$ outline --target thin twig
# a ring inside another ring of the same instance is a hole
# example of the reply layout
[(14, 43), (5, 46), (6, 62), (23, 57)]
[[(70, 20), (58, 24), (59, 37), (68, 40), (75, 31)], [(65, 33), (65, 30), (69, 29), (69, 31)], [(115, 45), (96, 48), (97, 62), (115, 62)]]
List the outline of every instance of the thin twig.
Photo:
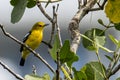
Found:
[[(60, 56), (59, 55), (61, 54), (57, 53), (57, 73), (56, 71), (57, 75), (56, 73), (57, 80), (58, 80), (60, 74), (58, 73), (60, 73), (59, 70), (61, 67), (61, 71), (62, 69), (63, 73), (66, 72), (66, 74), (64, 74), (66, 78), (69, 78), (67, 79), (71, 80), (70, 76), (66, 75), (67, 74), (69, 73), (70, 75), (70, 70), (65, 62), (64, 66), (61, 66), (60, 63), (60, 58), (59, 60)], [(57, 34), (59, 39), (60, 45), (61, 48), (63, 46), (61, 36), (60, 28), (58, 24), (58, 18), (57, 20), (58, 16), (57, 18), (57, 13), (59, 5), (58, 4), (56, 9), (55, 11), (55, 6), (53, 6), (53, 19), (55, 23), (55, 25), (57, 29)]]
[(35, 76), (37, 74), (36, 70), (36, 66), (34, 64), (32, 67), (32, 72)]
[(107, 76), (106, 76), (104, 68), (100, 60), (100, 57), (98, 51), (96, 51), (96, 55), (98, 59), (98, 61), (100, 64), (101, 70), (103, 75), (105, 79), (106, 80), (107, 80)]
[(60, 28), (58, 24), (57, 18), (57, 14), (55, 14), (56, 18), (56, 24), (58, 37), (59, 37), (60, 47), (62, 47), (62, 43), (61, 34), (60, 35), (61, 31), (60, 33)]
[[(113, 60), (110, 62), (108, 67), (106, 71), (106, 74), (109, 79), (109, 77), (110, 73), (111, 75), (112, 70), (115, 66), (116, 61), (115, 56), (113, 56)], [(114, 52), (114, 54), (115, 54), (115, 53)]]
[(56, 12), (57, 12), (59, 8), (59, 4), (57, 4)]
[(97, 4), (99, 7), (100, 9), (101, 7), (101, 6), (99, 2), (97, 2)]
[(98, 11), (103, 9), (100, 8), (94, 8), (92, 9), (88, 10), (90, 11)]
[[(59, 18), (57, 17), (57, 13), (55, 11), (54, 16), (55, 16), (55, 19), (56, 21), (55, 22), (56, 22), (57, 34), (58, 34), (59, 42), (60, 42), (60, 47), (62, 47), (64, 45), (62, 44), (62, 39), (61, 39), (61, 31), (60, 31), (60, 28), (58, 24), (58, 19), (57, 18)], [(69, 68), (66, 63), (63, 65), (63, 67), (67, 71), (67, 73), (69, 73), (71, 75), (71, 70)], [(68, 78), (68, 76), (65, 75), (66, 78)], [(59, 68), (62, 66), (58, 65), (59, 66)], [(58, 8), (57, 9), (56, 11), (58, 11)], [(57, 6), (58, 7), (58, 6)], [(59, 56), (58, 56), (59, 57)], [(59, 59), (58, 60), (59, 60)], [(60, 61), (59, 61), (60, 62)]]
[(120, 63), (112, 72), (109, 76), (113, 75), (120, 70)]
[(57, 54), (57, 65), (56, 76), (56, 80), (60, 80), (60, 55), (58, 51)]
[(106, 74), (108, 78), (112, 75), (114, 75), (118, 70), (119, 72), (120, 67), (120, 63), (117, 67), (115, 67), (117, 64), (120, 58), (120, 54), (115, 53), (118, 52), (119, 51), (119, 47), (118, 50), (117, 48), (115, 52), (114, 51), (113, 59), (110, 63), (107, 70), (106, 69)]
[(5, 64), (0, 60), (0, 65), (1, 65), (9, 72), (18, 79), (20, 80), (24, 80), (25, 79), (21, 76), (17, 74), (12, 70)]
[(50, 37), (49, 44), (51, 44), (54, 36), (55, 28), (55, 23), (52, 23), (52, 28)]
[(82, 8), (81, 7), (81, 0), (78, 0), (78, 9)]
[(50, 48), (52, 48), (52, 45), (47, 42), (43, 41), (41, 42), (43, 43), (49, 47)]
[(49, 44), (51, 44), (54, 36), (55, 28), (55, 22), (56, 24), (55, 20), (56, 22), (54, 14), (55, 12), (55, 6), (53, 6), (53, 19), (51, 20), (54, 20), (50, 23), (52, 23), (52, 28), (50, 37)]
[(107, 1), (108, 0), (104, 0), (104, 1), (101, 6), (100, 3), (98, 8), (95, 8), (88, 10), (90, 11), (94, 11), (103, 10), (105, 5)]
[(59, 38), (60, 46), (61, 48), (63, 44), (62, 43), (61, 34), (60, 33), (60, 29), (58, 25), (59, 24), (56, 24), (57, 28), (57, 33)]
[(3, 25), (0, 24), (0, 28), (1, 28), (4, 34), (5, 35), (13, 40), (19, 44), (24, 46), (25, 47), (31, 52), (39, 59), (54, 73), (55, 73), (55, 71), (47, 62), (47, 61), (42, 58), (39, 53), (37, 53), (25, 44), (24, 43), (20, 41), (9, 33), (7, 32), (6, 31), (3, 26)]
[[(60, 47), (62, 47), (61, 35), (60, 34), (60, 29), (58, 25), (58, 23), (57, 19), (58, 21), (57, 16), (58, 6), (59, 8), (58, 4), (56, 9), (55, 11), (55, 6), (53, 6), (53, 19), (55, 23), (56, 29), (57, 27), (57, 32), (60, 44)], [(56, 80), (60, 80), (60, 66), (61, 68), (60, 61), (60, 54), (58, 50), (57, 55), (57, 65), (56, 76)]]
[(113, 75), (120, 70), (120, 64), (112, 71), (108, 73), (110, 74), (107, 74), (107, 78), (108, 78), (112, 75)]
[(53, 22), (53, 19), (46, 13), (41, 4), (39, 0), (36, 0), (36, 3), (38, 7), (46, 18), (51, 22)]

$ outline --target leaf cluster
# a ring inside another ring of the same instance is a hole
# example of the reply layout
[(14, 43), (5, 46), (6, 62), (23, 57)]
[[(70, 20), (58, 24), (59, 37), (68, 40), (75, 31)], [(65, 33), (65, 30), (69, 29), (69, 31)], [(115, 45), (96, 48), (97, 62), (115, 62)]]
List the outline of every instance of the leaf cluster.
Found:
[(13, 23), (17, 23), (22, 17), (25, 11), (26, 7), (28, 8), (32, 8), (36, 5), (36, 1), (34, 0), (11, 0), (10, 2), (13, 7), (14, 7), (11, 14), (11, 22)]
[(73, 62), (78, 61), (79, 58), (78, 57), (75, 53), (70, 50), (70, 44), (69, 40), (64, 41), (64, 43), (62, 47), (60, 47), (60, 43), (59, 40), (58, 35), (56, 35), (54, 41), (55, 39), (53, 46), (53, 48), (49, 50), (50, 53), (52, 57), (56, 62), (57, 60), (57, 53), (61, 55), (59, 55), (60, 59), (61, 65), (65, 63), (67, 63), (69, 67), (71, 67), (73, 63)]
[[(13, 9), (11, 15), (11, 21), (12, 23), (16, 23), (19, 22), (22, 17), (24, 13), (26, 8), (32, 8), (36, 6), (37, 0), (11, 0), (10, 3), (14, 8)], [(41, 2), (47, 3), (46, 6), (46, 8), (48, 4), (51, 3), (60, 1), (62, 0), (38, 0)]]

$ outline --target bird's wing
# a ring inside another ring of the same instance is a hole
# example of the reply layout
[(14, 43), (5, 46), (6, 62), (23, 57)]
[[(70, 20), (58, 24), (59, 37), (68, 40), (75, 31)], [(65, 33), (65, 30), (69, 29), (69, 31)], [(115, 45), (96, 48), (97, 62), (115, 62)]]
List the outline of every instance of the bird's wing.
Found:
[[(23, 43), (26, 41), (31, 33), (31, 31), (29, 32), (25, 35), (23, 39)], [(20, 51), (21, 53), (23, 49), (23, 45), (21, 45)]]

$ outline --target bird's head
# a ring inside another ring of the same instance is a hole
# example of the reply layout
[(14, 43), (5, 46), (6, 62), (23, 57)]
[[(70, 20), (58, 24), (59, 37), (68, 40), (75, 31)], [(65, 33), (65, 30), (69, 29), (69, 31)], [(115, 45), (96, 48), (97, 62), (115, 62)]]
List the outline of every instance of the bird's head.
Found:
[(46, 24), (43, 22), (38, 22), (36, 23), (35, 23), (32, 29), (33, 30), (37, 30), (35, 29), (39, 30), (43, 30), (44, 27), (49, 25), (50, 24)]

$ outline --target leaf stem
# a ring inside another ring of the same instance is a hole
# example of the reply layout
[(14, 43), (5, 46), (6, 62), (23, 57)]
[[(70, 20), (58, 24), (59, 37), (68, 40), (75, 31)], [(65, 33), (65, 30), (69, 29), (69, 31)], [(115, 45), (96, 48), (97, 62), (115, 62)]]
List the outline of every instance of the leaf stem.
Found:
[(72, 80), (70, 77), (70, 76), (66, 70), (63, 66), (61, 66), (61, 70), (62, 70), (65, 76), (68, 80)]
[(100, 57), (98, 51), (96, 51), (96, 54), (99, 62), (101, 66), (102, 72), (105, 79), (106, 80), (108, 80), (106, 75), (105, 72), (104, 68), (100, 60)]
[[(97, 46), (106, 51), (110, 53), (111, 53), (115, 52), (111, 50), (98, 44), (97, 45)], [(94, 43), (93, 40), (92, 40), (86, 36), (82, 34), (80, 34), (81, 36), (82, 37), (88, 40), (93, 43)]]

